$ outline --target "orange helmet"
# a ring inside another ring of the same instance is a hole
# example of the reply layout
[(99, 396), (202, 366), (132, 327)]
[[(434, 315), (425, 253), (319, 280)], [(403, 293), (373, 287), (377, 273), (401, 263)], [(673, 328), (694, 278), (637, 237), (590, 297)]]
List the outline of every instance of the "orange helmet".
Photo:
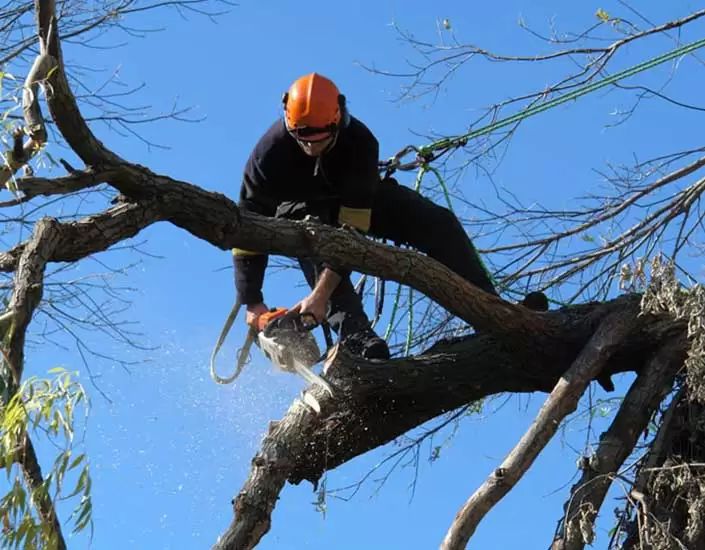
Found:
[(335, 130), (341, 121), (343, 104), (344, 100), (335, 84), (329, 79), (317, 73), (311, 73), (296, 80), (291, 86), (283, 98), (286, 126), (291, 131), (306, 128), (315, 129), (321, 131), (330, 131)]

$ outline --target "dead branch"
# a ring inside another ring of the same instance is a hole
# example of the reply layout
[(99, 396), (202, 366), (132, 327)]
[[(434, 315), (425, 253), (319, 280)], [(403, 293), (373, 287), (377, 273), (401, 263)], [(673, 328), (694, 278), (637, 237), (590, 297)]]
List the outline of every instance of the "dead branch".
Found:
[(566, 504), (566, 510), (560, 535), (553, 543), (552, 550), (582, 550), (584, 545), (592, 542), (593, 524), (612, 481), (623, 463), (632, 452), (640, 436), (646, 428), (651, 418), (652, 412), (671, 388), (676, 371), (682, 364), (685, 357), (682, 352), (687, 346), (682, 336), (678, 340), (668, 343), (655, 353), (633, 383), (608, 430), (600, 438), (600, 443), (594, 455), (583, 462), (585, 466), (581, 478), (572, 488), (570, 498)]
[[(38, 99), (40, 85), (43, 86), (55, 65), (54, 61), (44, 48), (42, 48), (25, 80), (23, 92), (23, 108), (25, 123), (25, 128), (15, 132), (14, 137), (15, 143), (12, 151), (8, 151), (2, 156), (4, 161), (0, 169), (0, 187), (6, 186), (16, 171), (26, 164), (45, 144), (47, 137), (45, 125)], [(23, 135), (30, 137), (23, 145)]]
[(705, 409), (701, 403), (692, 399), (692, 392), (686, 383), (674, 397), (664, 415), (647, 457), (639, 467), (637, 475), (629, 495), (630, 499), (620, 533), (623, 537), (622, 547), (626, 549), (649, 548), (702, 548), (705, 543), (702, 515), (705, 436), (702, 420)]
[(599, 374), (635, 325), (634, 320), (624, 316), (624, 312), (618, 312), (605, 319), (567, 372), (560, 380), (542, 407), (532, 425), (509, 455), (480, 488), (474, 493), (457, 514), (441, 546), (443, 550), (464, 549), (479, 523), (489, 510), (515, 485), (558, 429), (560, 422), (577, 407), (579, 400), (590, 381)]

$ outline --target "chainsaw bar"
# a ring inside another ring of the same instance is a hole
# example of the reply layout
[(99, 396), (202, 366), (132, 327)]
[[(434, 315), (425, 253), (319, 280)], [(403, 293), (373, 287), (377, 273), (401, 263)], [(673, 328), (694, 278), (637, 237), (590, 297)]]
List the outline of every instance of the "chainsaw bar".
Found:
[(311, 368), (320, 358), (320, 352), (314, 337), (310, 331), (303, 331), (288, 327), (273, 320), (265, 329), (258, 334), (258, 344), (263, 353), (281, 370), (299, 375), (309, 384), (319, 386), (333, 396), (333, 391), (329, 383), (320, 376), (313, 372)]

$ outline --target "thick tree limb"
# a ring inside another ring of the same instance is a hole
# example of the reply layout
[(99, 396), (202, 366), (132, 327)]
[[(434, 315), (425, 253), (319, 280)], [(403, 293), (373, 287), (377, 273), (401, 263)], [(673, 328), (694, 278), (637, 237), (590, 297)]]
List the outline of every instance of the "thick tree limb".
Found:
[(8, 312), (12, 318), (6, 339), (7, 343), (6, 357), (13, 375), (14, 383), (18, 387), (21, 380), (23, 368), (25, 333), (34, 312), (41, 300), (43, 289), (43, 277), (46, 264), (56, 248), (60, 237), (59, 232), (60, 225), (54, 219), (44, 218), (37, 223), (32, 237), (24, 248), (20, 258), (15, 276), (14, 289), (8, 308)]
[(572, 488), (570, 498), (566, 505), (566, 511), (560, 537), (553, 542), (552, 550), (582, 550), (586, 543), (591, 544), (593, 530), (592, 526), (613, 479), (623, 463), (633, 451), (639, 437), (647, 427), (654, 410), (672, 387), (674, 375), (685, 359), (683, 351), (687, 347), (684, 338), (680, 338), (675, 341), (668, 343), (655, 353), (630, 388), (608, 430), (601, 436), (599, 445), (594, 455), (587, 460), (581, 478)]
[[(129, 193), (136, 187), (144, 198), (138, 203), (142, 218), (137, 225), (119, 220), (125, 212), (132, 220), (136, 212), (123, 204), (102, 214), (63, 225), (62, 233), (66, 235), (49, 260), (56, 261), (72, 261), (106, 249), (121, 235), (140, 229), (156, 221), (167, 220), (222, 249), (242, 248), (293, 257), (316, 257), (348, 269), (375, 275), (416, 288), (453, 313), (478, 328), (504, 338), (506, 345), (532, 353), (543, 346), (545, 338), (552, 338), (554, 329), (546, 317), (483, 292), (437, 261), (416, 252), (377, 243), (357, 233), (313, 222), (300, 222), (266, 217), (240, 211), (233, 202), (221, 194), (209, 192), (191, 184), (156, 175), (141, 167), (124, 165), (114, 169), (120, 181), (131, 180), (130, 186), (117, 185)], [(11, 271), (19, 253), (14, 249), (0, 255), (0, 270)], [(110, 224), (115, 232), (95, 240), (95, 236), (103, 231), (104, 220), (115, 220)], [(126, 222), (128, 231), (118, 228)]]
[[(34, 312), (41, 300), (43, 289), (43, 281), (46, 264), (60, 239), (60, 225), (54, 219), (44, 218), (35, 225), (33, 236), (23, 249), (15, 276), (14, 290), (7, 310), (11, 317), (10, 325), (4, 337), (7, 347), (4, 354), (13, 378), (10, 395), (19, 390), (23, 368), (25, 335)], [(54, 505), (46, 489), (35, 450), (28, 434), (24, 434), (24, 442), (17, 459), (39, 515), (43, 522), (52, 529), (59, 550), (66, 547)]]
[(504, 461), (478, 490), (474, 493), (457, 514), (441, 546), (443, 550), (463, 550), (479, 523), (486, 514), (520, 479), (555, 433), (561, 421), (576, 408), (581, 396), (591, 380), (600, 373), (635, 325), (635, 319), (621, 312), (616, 312), (605, 319), (570, 368), (560, 380), (540, 410), (534, 422)]
[[(71, 223), (57, 223), (57, 241), (46, 261), (59, 262), (68, 262), (77, 261), (93, 254), (106, 250), (112, 246), (139, 233), (144, 228), (161, 219), (156, 203), (148, 201), (138, 203), (123, 203), (96, 215), (90, 216)], [(22, 254), (31, 241), (16, 246), (6, 253), (0, 254), (0, 272), (10, 272), (16, 270)]]
[[(236, 502), (236, 517), (216, 546), (219, 550), (250, 548), (268, 528), (269, 518), (284, 480), (295, 484), (305, 479), (315, 483), (325, 472), (371, 449), (389, 442), (416, 426), (434, 417), (486, 396), (502, 392), (550, 391), (580, 349), (575, 346), (570, 357), (555, 352), (556, 346), (546, 348), (542, 354), (528, 360), (500, 346), (490, 336), (474, 336), (462, 341), (437, 345), (425, 355), (381, 363), (367, 362), (342, 354), (327, 373), (328, 380), (336, 389), (336, 398), (332, 399), (317, 389), (311, 390), (323, 409), (318, 416), (293, 407), (283, 419), (272, 427), (253, 463), (252, 470)], [(558, 337), (585, 343), (603, 318), (616, 311), (636, 319), (639, 310), (638, 299), (628, 297), (606, 304), (595, 304), (569, 308), (548, 314), (552, 323), (562, 328)], [(639, 317), (638, 328), (629, 337), (629, 345), (618, 350), (605, 368), (608, 373), (639, 368), (656, 343), (684, 327), (653, 318)]]
[(702, 423), (705, 416), (705, 405), (694, 399), (689, 386), (684, 384), (671, 403), (665, 414), (646, 460), (640, 467), (637, 478), (630, 493), (633, 513), (626, 529), (626, 537), (623, 543), (625, 549), (650, 549), (669, 548), (698, 549), (705, 548), (705, 527), (702, 504), (705, 500), (705, 428)]

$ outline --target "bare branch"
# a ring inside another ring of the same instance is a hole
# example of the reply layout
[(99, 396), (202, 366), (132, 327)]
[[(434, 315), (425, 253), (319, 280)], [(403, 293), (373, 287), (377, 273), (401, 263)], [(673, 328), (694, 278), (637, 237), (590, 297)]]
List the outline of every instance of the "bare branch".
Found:
[(679, 353), (687, 347), (682, 336), (680, 341), (668, 343), (654, 355), (633, 383), (608, 430), (601, 436), (599, 445), (594, 455), (585, 460), (582, 477), (572, 488), (570, 498), (566, 505), (566, 511), (559, 537), (553, 543), (552, 550), (582, 550), (584, 545), (592, 543), (593, 523), (610, 486), (623, 463), (633, 451), (639, 437), (645, 430), (655, 409), (672, 386), (674, 375), (683, 362), (684, 356)]
[[(16, 131), (14, 136), (15, 142), (14, 150), (2, 155), (3, 164), (0, 168), (0, 188), (6, 186), (13, 188), (8, 183), (18, 169), (25, 165), (34, 154), (45, 144), (47, 137), (44, 121), (39, 104), (38, 94), (39, 88), (49, 76), (54, 66), (53, 59), (43, 50), (37, 57), (25, 81), (23, 97), (23, 108), (26, 127), (23, 131)], [(22, 146), (22, 137), (25, 133), (29, 137), (28, 141)]]
[(120, 158), (105, 147), (95, 136), (90, 129), (79, 111), (75, 98), (69, 86), (65, 72), (59, 39), (59, 31), (56, 23), (55, 4), (54, 0), (35, 0), (35, 5), (41, 49), (53, 58), (56, 65), (48, 79), (53, 91), (47, 99), (50, 111), (54, 120), (62, 135), (69, 145), (87, 165), (111, 164), (115, 165), (123, 162)]
[(24, 177), (16, 180), (16, 184), (17, 190), (21, 191), (26, 199), (39, 196), (64, 195), (89, 188), (108, 181), (117, 175), (119, 171), (110, 169), (102, 170), (90, 167), (83, 171), (75, 171), (68, 176), (50, 179), (37, 177)]
[(634, 327), (634, 321), (625, 317), (620, 311), (605, 319), (570, 368), (560, 380), (542, 407), (532, 425), (512, 451), (492, 475), (470, 498), (458, 513), (441, 545), (441, 550), (459, 550), (464, 549), (479, 523), (486, 514), (520, 479), (557, 430), (561, 420), (576, 408), (579, 400), (590, 381), (599, 374)]

